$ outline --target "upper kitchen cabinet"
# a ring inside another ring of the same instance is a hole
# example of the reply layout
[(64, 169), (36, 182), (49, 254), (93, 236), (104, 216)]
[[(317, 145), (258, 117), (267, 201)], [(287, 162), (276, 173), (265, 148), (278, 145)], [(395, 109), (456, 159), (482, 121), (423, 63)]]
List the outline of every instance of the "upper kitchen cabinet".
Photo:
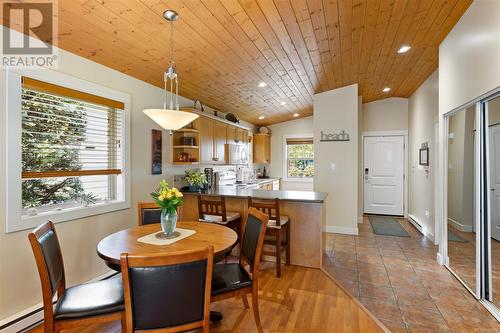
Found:
[(226, 135), (227, 127), (228, 125), (218, 121), (213, 121), (213, 147), (214, 145), (213, 162), (215, 164), (226, 164), (225, 157), (225, 146), (227, 138)]
[[(241, 128), (236, 128), (235, 134), (235, 139), (237, 143), (246, 143), (244, 137), (244, 133), (247, 132), (247, 131)], [(247, 136), (248, 138), (248, 133)]]
[(236, 129), (238, 129), (234, 126), (228, 125), (227, 128), (227, 143), (229, 144), (236, 143)]
[(253, 163), (259, 164), (264, 163), (270, 163), (271, 159), (271, 140), (270, 142), (271, 137), (269, 134), (257, 133), (253, 135)]
[(207, 117), (199, 117), (199, 128), (200, 150), (200, 162), (203, 164), (214, 164), (214, 125), (215, 121)]

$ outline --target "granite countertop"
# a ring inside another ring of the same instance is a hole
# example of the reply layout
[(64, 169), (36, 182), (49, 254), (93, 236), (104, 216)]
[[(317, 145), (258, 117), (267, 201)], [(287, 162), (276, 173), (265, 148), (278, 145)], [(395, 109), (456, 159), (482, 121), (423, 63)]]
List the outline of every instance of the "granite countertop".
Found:
[[(240, 189), (232, 187), (223, 187), (208, 191), (202, 191), (201, 194), (214, 195), (221, 195), (227, 197), (250, 197), (264, 199), (273, 199), (277, 198), (284, 201), (306, 202), (317, 203), (323, 203), (328, 194), (323, 192), (303, 191), (281, 191), (271, 190), (249, 189)], [(195, 195), (198, 193), (188, 192), (184, 192), (185, 195)]]

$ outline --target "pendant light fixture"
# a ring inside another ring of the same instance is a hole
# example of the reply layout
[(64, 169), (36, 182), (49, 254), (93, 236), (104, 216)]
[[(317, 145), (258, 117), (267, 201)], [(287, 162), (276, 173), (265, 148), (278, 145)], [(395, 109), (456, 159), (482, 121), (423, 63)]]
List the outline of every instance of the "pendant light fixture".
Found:
[(169, 130), (177, 130), (188, 124), (200, 116), (189, 112), (179, 111), (178, 96), (178, 75), (175, 67), (173, 47), (174, 23), (179, 17), (178, 13), (173, 10), (167, 10), (163, 13), (163, 17), (170, 23), (170, 54), (169, 65), (167, 69), (164, 73), (164, 98), (163, 109), (144, 109), (143, 112), (164, 129)]

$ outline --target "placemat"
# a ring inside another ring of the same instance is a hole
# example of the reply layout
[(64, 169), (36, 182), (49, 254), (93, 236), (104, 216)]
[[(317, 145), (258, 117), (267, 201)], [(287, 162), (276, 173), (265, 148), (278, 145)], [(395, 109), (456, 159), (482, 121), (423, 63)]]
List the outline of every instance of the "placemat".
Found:
[(155, 245), (168, 245), (174, 243), (190, 236), (191, 236), (196, 233), (196, 232), (197, 231), (188, 229), (176, 228), (175, 231), (180, 233), (181, 234), (177, 237), (172, 239), (160, 239), (156, 237), (156, 234), (162, 231), (160, 231), (147, 235), (137, 239), (138, 242)]

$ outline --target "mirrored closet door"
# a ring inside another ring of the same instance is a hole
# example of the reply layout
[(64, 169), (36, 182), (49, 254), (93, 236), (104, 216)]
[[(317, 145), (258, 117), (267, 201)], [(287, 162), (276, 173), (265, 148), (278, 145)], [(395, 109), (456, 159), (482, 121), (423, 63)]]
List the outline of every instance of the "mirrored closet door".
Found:
[(500, 321), (500, 87), (498, 92), (458, 110), (446, 115), (447, 140), (446, 145), (446, 231), (448, 263), (447, 267), (481, 302)]
[(455, 112), (448, 117), (447, 164), (447, 230), (449, 267), (455, 274), (469, 289), (474, 294), (478, 293), (477, 274), (478, 263), (476, 252), (476, 190), (475, 171), (477, 166), (475, 162), (477, 135), (476, 105), (472, 104), (471, 106)]

